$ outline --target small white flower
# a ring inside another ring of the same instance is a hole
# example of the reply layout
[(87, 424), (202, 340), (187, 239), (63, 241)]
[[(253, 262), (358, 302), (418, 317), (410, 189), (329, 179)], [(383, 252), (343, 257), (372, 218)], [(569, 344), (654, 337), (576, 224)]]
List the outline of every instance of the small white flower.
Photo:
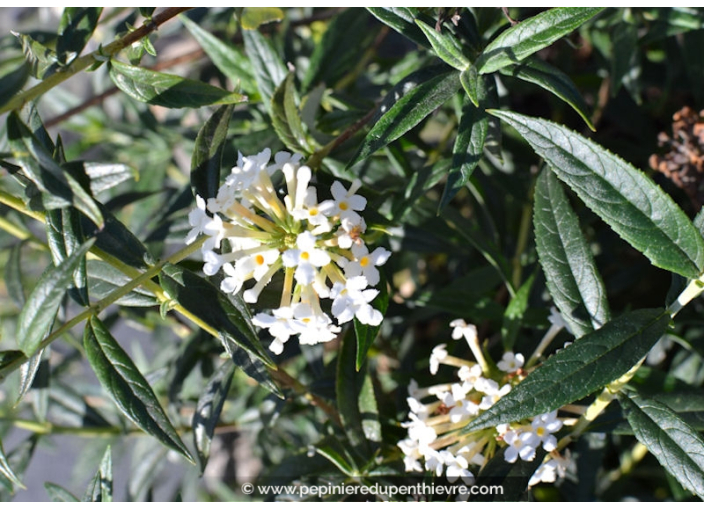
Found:
[(213, 219), (206, 212), (206, 207), (205, 200), (196, 194), (196, 209), (192, 210), (188, 215), (189, 223), (193, 228), (188, 233), (185, 240), (186, 244), (192, 244), (199, 234), (203, 233), (205, 226)]
[(293, 307), (296, 331), (299, 335), (299, 343), (303, 345), (312, 345), (323, 342), (328, 342), (334, 339), (341, 330), (338, 326), (334, 326), (330, 318), (324, 313), (316, 313), (311, 306), (305, 303), (299, 303)]
[(331, 311), (338, 320), (339, 325), (351, 321), (354, 316), (363, 324), (375, 326), (379, 325), (383, 319), (382, 315), (379, 311), (374, 309), (369, 303), (376, 297), (379, 291), (374, 289), (363, 290), (367, 287), (367, 282), (365, 276), (356, 276), (358, 277), (349, 278), (345, 284), (338, 282), (334, 284), (330, 296), (333, 300)]
[(541, 482), (546, 483), (555, 483), (557, 476), (557, 462), (553, 459), (550, 460), (540, 465), (539, 467), (531, 477), (528, 483), (529, 487), (536, 485)]
[(488, 381), (495, 384), (493, 385), (487, 385), (486, 389), (492, 392), (491, 393), (487, 393), (485, 397), (483, 397), (481, 402), (478, 407), (483, 410), (489, 409), (491, 407), (503, 396), (510, 392), (511, 388), (511, 384), (506, 384), (496, 391), (494, 391), (494, 385), (498, 386), (494, 381)]
[(359, 215), (356, 217), (346, 217), (341, 219), (341, 226), (338, 230), (337, 234), (338, 245), (340, 248), (347, 249), (351, 248), (355, 244), (363, 243), (360, 237), (366, 230), (366, 221)]
[(312, 283), (316, 274), (315, 268), (319, 268), (328, 264), (332, 261), (325, 250), (316, 247), (316, 237), (310, 232), (306, 231), (298, 235), (296, 244), (297, 248), (285, 251), (282, 256), (283, 263), (285, 267), (296, 267), (295, 277), (297, 282), (303, 285), (307, 285)]
[(448, 355), (446, 348), (446, 344), (440, 344), (434, 348), (431, 354), (430, 359), (430, 373), (434, 375), (438, 372), (440, 362), (445, 359)]
[(252, 319), (252, 323), (262, 328), (268, 329), (270, 334), (275, 338), (269, 349), (276, 354), (282, 354), (284, 345), (288, 341), (291, 335), (298, 334), (293, 321), (293, 311), (291, 307), (282, 307), (272, 311), (273, 315), (262, 313), (256, 314)]
[(463, 420), (477, 415), (479, 411), (479, 406), (473, 402), (469, 400), (460, 400), (449, 412), (450, 419), (452, 423), (458, 423)]
[(563, 422), (557, 418), (557, 412), (556, 410), (549, 413), (545, 413), (534, 418), (531, 425), (533, 431), (543, 443), (543, 448), (549, 452), (555, 449), (557, 445), (557, 441), (553, 433), (558, 431), (563, 427)]
[(467, 324), (463, 319), (455, 319), (449, 324), (453, 328), (452, 337), (454, 340), (458, 340), (463, 337), (466, 339), (468, 343), (476, 341), (477, 337), (477, 331), (476, 326), (471, 324)]
[[(468, 392), (475, 388), (478, 381), (485, 379), (482, 376), (483, 373), (481, 367), (477, 364), (470, 367), (466, 365), (460, 368), (458, 374), (459, 378), (463, 381), (466, 391)], [(481, 386), (482, 382), (479, 382), (480, 387)]]
[(342, 219), (349, 218), (356, 222), (359, 215), (356, 211), (362, 211), (366, 207), (367, 199), (354, 193), (361, 187), (361, 183), (358, 179), (353, 182), (347, 191), (339, 181), (335, 181), (331, 187), (331, 192), (334, 200), (327, 200), (320, 205), (321, 209), (326, 216), (331, 217), (339, 216)]
[(474, 484), (474, 476), (468, 469), (469, 465), (467, 459), (460, 455), (454, 456), (449, 452), (445, 451), (444, 459), (446, 467), (445, 473), (447, 479), (450, 483), (454, 483), (461, 477), (463, 482), (468, 485)]
[(540, 442), (536, 434), (531, 431), (523, 431), (509, 430), (504, 436), (504, 441), (508, 444), (508, 448), (504, 451), (504, 457), (507, 462), (512, 463), (516, 462), (518, 457), (525, 461), (533, 460), (536, 454), (536, 449)]
[(513, 373), (520, 369), (523, 365), (525, 361), (524, 357), (521, 353), (515, 354), (510, 351), (503, 353), (502, 360), (497, 363), (497, 367), (504, 372), (509, 373)]
[(356, 259), (346, 264), (345, 268), (345, 274), (348, 278), (363, 275), (370, 286), (374, 286), (379, 283), (380, 277), (379, 272), (375, 267), (385, 264), (392, 253), (382, 247), (378, 247), (374, 252), (370, 254), (368, 248), (363, 244), (356, 244), (351, 247), (352, 252)]

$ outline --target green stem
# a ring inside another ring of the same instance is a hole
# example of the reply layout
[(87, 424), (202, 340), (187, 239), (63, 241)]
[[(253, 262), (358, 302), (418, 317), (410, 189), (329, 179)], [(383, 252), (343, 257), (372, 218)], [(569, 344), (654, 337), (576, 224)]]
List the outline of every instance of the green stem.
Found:
[(100, 62), (116, 54), (123, 49), (153, 32), (162, 24), (190, 8), (178, 7), (171, 7), (162, 11), (146, 22), (139, 28), (121, 38), (98, 50), (75, 60), (66, 68), (48, 77), (35, 86), (16, 95), (0, 109), (0, 114), (21, 108), (26, 103), (33, 100), (87, 68), (95, 63)]

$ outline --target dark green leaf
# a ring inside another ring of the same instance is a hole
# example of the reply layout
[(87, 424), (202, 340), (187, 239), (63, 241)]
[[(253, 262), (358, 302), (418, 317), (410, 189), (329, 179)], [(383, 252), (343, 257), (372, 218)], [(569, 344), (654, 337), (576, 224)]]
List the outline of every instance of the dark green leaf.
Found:
[(20, 265), (22, 244), (21, 242), (14, 245), (11, 250), (6, 264), (4, 270), (4, 281), (8, 295), (20, 309), (24, 306), (26, 300), (23, 286), (21, 278), (21, 263)]
[(557, 176), (571, 187), (585, 204), (596, 213), (624, 239), (648, 257), (654, 265), (691, 278), (697, 278), (704, 267), (704, 239), (687, 217), (668, 195), (640, 171), (593, 142), (564, 127), (542, 119), (528, 117), (513, 112), (493, 111), (491, 113), (512, 126), (524, 137), (538, 154), (545, 159)]
[(63, 10), (58, 32), (59, 36), (56, 45), (56, 50), (59, 61), (63, 64), (68, 64), (79, 55), (90, 39), (98, 23), (98, 20), (102, 11), (101, 7), (68, 7)]
[(236, 47), (225, 41), (219, 39), (193, 21), (182, 15), (180, 19), (201, 47), (210, 58), (216, 67), (235, 84), (239, 83), (243, 91), (250, 94), (258, 93), (258, 91), (252, 75), (251, 65), (248, 61), (246, 56)]
[(551, 411), (585, 397), (619, 378), (640, 361), (666, 330), (670, 317), (663, 309), (633, 311), (607, 323), (599, 329), (553, 355), (493, 406), (470, 423), (464, 430), (472, 431), (520, 420)]
[(85, 172), (90, 179), (90, 188), (93, 196), (112, 188), (125, 181), (138, 178), (138, 172), (132, 167), (126, 164), (118, 163), (83, 162)]
[(535, 277), (535, 272), (520, 287), (509, 303), (504, 313), (501, 331), (503, 348), (507, 351), (512, 351), (522, 322), (523, 317), (528, 307), (528, 301)]
[(304, 130), (301, 117), (295, 101), (294, 74), (290, 73), (285, 80), (281, 82), (275, 91), (272, 99), (271, 108), (272, 124), (279, 137), (289, 149), (295, 152), (311, 153)]
[(19, 403), (30, 389), (34, 380), (42, 360), (42, 356), (45, 349), (41, 349), (28, 359), (20, 368), (20, 383), (19, 394), (17, 398), (17, 403)]
[(190, 462), (194, 463), (192, 456), (181, 440), (162, 408), (151, 387), (128, 356), (97, 317), (92, 317), (85, 328), (84, 343), (87, 357), (98, 379), (105, 390), (112, 398), (125, 415), (146, 432), (168, 447), (181, 454)]
[(90, 241), (81, 246), (68, 257), (64, 261), (60, 267), (50, 266), (41, 277), (29, 297), (19, 316), (16, 335), (20, 349), (29, 357), (35, 353), (49, 331), (64, 295), (72, 280), (74, 271), (94, 242)]
[(195, 443), (201, 474), (204, 471), (209, 457), (210, 447), (215, 428), (219, 420), (223, 405), (226, 400), (236, 367), (232, 362), (226, 360), (211, 377), (198, 400), (192, 422), (194, 445)]
[(90, 231), (90, 226), (83, 222), (83, 230), (89, 235), (95, 236), (95, 247), (104, 252), (105, 256), (101, 255), (104, 261), (106, 256), (110, 256), (126, 264), (139, 269), (147, 269), (149, 265), (154, 262), (152, 255), (148, 252), (146, 248), (132, 232), (105, 208), (101, 206), (100, 209), (102, 214), (105, 219), (105, 224), (103, 230)]
[(456, 93), (460, 85), (458, 72), (453, 71), (439, 74), (420, 84), (401, 98), (383, 115), (366, 136), (357, 154), (347, 166), (348, 168), (365, 159), (375, 152), (397, 139), (413, 128)]
[(23, 57), (8, 59), (0, 63), (0, 107), (10, 100), (15, 94), (22, 90), (23, 87), (30, 75), (30, 67)]
[(2, 441), (0, 439), (0, 474), (12, 483), (18, 486), (23, 487), (22, 483), (14, 472), (9, 463), (5, 455), (2, 445)]
[(0, 382), (10, 373), (18, 368), (27, 361), (27, 357), (21, 351), (13, 350), (8, 350), (4, 351), (0, 351)]
[(53, 502), (61, 502), (76, 503), (81, 501), (78, 498), (62, 487), (56, 484), (49, 482), (45, 482), (44, 487), (52, 501)]
[[(355, 366), (358, 371), (362, 368), (366, 360), (367, 354), (369, 349), (372, 345), (382, 325), (374, 326), (363, 324), (354, 318), (354, 328), (357, 341), (356, 358)], [(389, 299), (387, 282), (383, 272), (380, 272), (380, 281), (378, 285), (379, 293), (370, 304), (375, 309), (381, 312), (385, 316), (389, 303)]]
[(637, 438), (656, 458), (665, 469), (674, 476), (682, 486), (704, 500), (704, 441), (695, 430), (680, 418), (673, 410), (661, 403), (644, 397), (632, 392), (619, 394), (619, 401)]
[(624, 84), (630, 80), (629, 75), (637, 70), (636, 60), (638, 52), (637, 48), (638, 44), (638, 27), (633, 24), (624, 22), (619, 24), (613, 35), (613, 54), (611, 60), (611, 96), (615, 98), (623, 83)]
[(579, 227), (578, 220), (567, 199), (559, 182), (552, 172), (544, 170), (538, 179), (535, 191), (534, 222), (536, 245), (541, 266), (545, 275), (550, 293), (563, 318), (577, 339), (593, 331), (610, 320), (610, 314), (605, 288), (589, 248)]
[[(105, 262), (96, 260), (89, 260), (87, 266), (91, 296), (99, 300), (104, 298), (117, 289), (130, 283), (132, 279), (111, 265)], [(116, 301), (115, 304), (123, 306), (136, 307), (149, 307), (158, 305), (158, 301), (152, 292), (142, 287), (138, 287)]]
[(649, 44), (660, 39), (681, 33), (704, 28), (704, 13), (702, 13), (700, 8), (684, 7), (661, 7), (657, 8), (649, 9), (645, 15), (654, 20), (650, 25), (641, 40), (641, 44)]
[(479, 77), (480, 87), (476, 90), (479, 107), (475, 107), (468, 99), (464, 100), (457, 137), (453, 148), (452, 165), (447, 177), (447, 181), (440, 202), (438, 210), (443, 210), (461, 188), (465, 186), (481, 159), (488, 131), (489, 119), (485, 109), (489, 101), (483, 81), (490, 78)]
[(266, 108), (270, 108), (271, 100), (275, 90), (286, 77), (288, 72), (286, 67), (281, 60), (279, 54), (272, 45), (262, 34), (257, 31), (249, 30), (242, 30), (246, 53), (252, 63), (255, 73), (255, 79), (263, 102)]
[(591, 7), (587, 8), (565, 7), (551, 9), (521, 22), (505, 31), (487, 46), (476, 62), (476, 66), (482, 75), (496, 71), (505, 66), (519, 62), (537, 51), (550, 45), (565, 35), (571, 32), (604, 9)]
[[(46, 218), (46, 231), (48, 244), (54, 265), (58, 267), (85, 241), (80, 221), (80, 213), (71, 207), (47, 211)], [(84, 258), (79, 261), (73, 276), (73, 285), (69, 290), (70, 296), (83, 306), (89, 306), (89, 299), (87, 285), (86, 262)]]
[(460, 82), (472, 104), (478, 107), (479, 105), (479, 101), (480, 87), (484, 87), (484, 83), (480, 81), (480, 76), (475, 66), (471, 65), (460, 73)]
[(217, 191), (220, 186), (220, 173), (229, 124), (234, 106), (222, 106), (208, 119), (198, 133), (191, 162), (191, 184), (194, 194), (206, 199), (217, 196)]
[(110, 66), (110, 76), (117, 87), (134, 99), (153, 105), (163, 106), (169, 108), (198, 108), (204, 106), (238, 103), (248, 100), (245, 96), (227, 91), (202, 82), (150, 70), (122, 63), (111, 59)]
[(351, 477), (358, 476), (357, 468), (350, 452), (348, 452), (344, 445), (339, 442), (334, 436), (328, 436), (315, 445), (316, 452), (334, 464), (341, 472)]
[(422, 46), (429, 47), (428, 40), (423, 33), (415, 23), (415, 20), (418, 14), (418, 9), (405, 7), (367, 7), (367, 10), (383, 23), (387, 25), (414, 42)]
[(558, 69), (536, 57), (528, 57), (519, 64), (505, 67), (500, 70), (501, 74), (514, 77), (537, 85), (557, 96), (571, 106), (582, 118), (593, 132), (595, 129), (589, 117), (589, 108), (573, 82), (568, 76)]
[(243, 370), (246, 374), (263, 387), (279, 398), (283, 400), (285, 397), (281, 390), (274, 381), (266, 365), (259, 359), (233, 341), (229, 335), (221, 334), (220, 340), (237, 368)]
[[(8, 465), (17, 478), (23, 478), (34, 453), (39, 438), (39, 434), (33, 434), (18, 445), (6, 455), (6, 461)], [(14, 493), (14, 488), (11, 482), (0, 476), (0, 500), (6, 501), (9, 499), (9, 495)], [(20, 484), (20, 487), (24, 488), (24, 486)]]
[(462, 44), (452, 34), (445, 31), (440, 33), (434, 28), (420, 20), (416, 19), (415, 21), (427, 38), (438, 57), (454, 68), (463, 71), (470, 66), (470, 62), (464, 55), (462, 51)]
[(242, 28), (246, 30), (255, 30), (264, 24), (276, 21), (280, 21), (284, 19), (284, 13), (280, 8), (274, 7), (244, 7), (241, 16), (241, 20)]
[(524, 498), (528, 488), (528, 482), (545, 457), (545, 453), (542, 448), (538, 448), (534, 459), (530, 461), (524, 461), (520, 460), (514, 463), (505, 462), (504, 449), (497, 451), (476, 477), (476, 485), (480, 487), (500, 486), (503, 490), (494, 494), (489, 493), (470, 498), (470, 502), (518, 502)]
[(321, 39), (315, 46), (311, 58), (301, 85), (301, 90), (307, 92), (312, 86), (321, 82), (332, 87), (347, 73), (353, 70), (359, 61), (359, 49), (363, 44), (361, 39), (370, 33), (367, 29), (369, 18), (368, 14), (362, 9), (346, 9), (332, 19)]
[(82, 212), (99, 227), (103, 226), (103, 218), (98, 206), (88, 192), (82, 188), (78, 181), (54, 161), (51, 154), (46, 150), (41, 140), (33, 135), (29, 128), (22, 122), (16, 112), (11, 112), (7, 120), (7, 132), (11, 147), (16, 153), (25, 174), (42, 192), (61, 200), (62, 207), (72, 205)]
[(96, 474), (89, 484), (83, 498), (83, 502), (112, 502), (112, 486), (113, 482), (112, 473), (112, 464), (111, 449), (109, 445), (105, 452), (98, 470)]
[(13, 33), (20, 41), (26, 60), (30, 67), (30, 72), (33, 77), (40, 80), (47, 77), (55, 72), (59, 67), (57, 56), (55, 52), (34, 39), (29, 35)]
[(206, 280), (187, 270), (170, 264), (165, 266), (159, 277), (162, 286), (169, 296), (191, 313), (222, 334), (224, 334), (234, 342), (262, 361), (266, 365), (270, 367), (276, 367), (262, 347), (245, 310), (236, 308), (219, 290)]

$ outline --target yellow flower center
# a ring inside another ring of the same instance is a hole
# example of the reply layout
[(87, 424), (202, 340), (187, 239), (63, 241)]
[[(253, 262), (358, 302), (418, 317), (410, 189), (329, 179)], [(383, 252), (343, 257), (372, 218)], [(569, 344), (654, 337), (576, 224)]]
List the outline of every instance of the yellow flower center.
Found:
[(366, 256), (365, 256), (361, 258), (359, 262), (361, 267), (366, 267), (369, 263), (369, 258)]
[(311, 319), (309, 318), (304, 318), (301, 320), (305, 323), (309, 323)]
[(347, 203), (343, 201), (344, 202), (340, 202), (339, 207), (340, 210), (345, 211), (349, 209), (349, 207)]
[(260, 266), (264, 264), (265, 261), (263, 256), (261, 254), (257, 254), (259, 255), (256, 255), (255, 260), (256, 264)]
[(302, 252), (300, 256), (301, 259), (305, 261), (309, 260), (310, 256), (308, 252)]
[(317, 216), (319, 212), (317, 208), (313, 208), (309, 209), (309, 216)]
[(538, 427), (537, 427), (536, 431), (535, 431), (538, 436), (543, 436), (545, 432), (545, 431), (544, 427), (540, 426)]

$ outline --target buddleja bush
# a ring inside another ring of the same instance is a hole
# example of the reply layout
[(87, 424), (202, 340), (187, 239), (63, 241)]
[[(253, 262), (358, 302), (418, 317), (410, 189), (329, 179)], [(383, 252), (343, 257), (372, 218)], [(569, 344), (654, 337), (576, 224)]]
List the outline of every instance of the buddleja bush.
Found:
[[(4, 267), (0, 364), (1, 498), (107, 501), (117, 499), (211, 500), (276, 497), (264, 487), (297, 488), (281, 498), (444, 500), (449, 492), (400, 492), (419, 483), (461, 487), (501, 486), (501, 494), (479, 491), (459, 497), (472, 500), (696, 499), (704, 496), (704, 444), (701, 437), (704, 325), (698, 296), (704, 287), (704, 216), (688, 209), (680, 190), (642, 171), (670, 114), (701, 99), (701, 41), (704, 16), (699, 10), (567, 8), (542, 10), (373, 8), (364, 9), (136, 9), (66, 8), (56, 25), (37, 25), (33, 10), (0, 44), (0, 110), (4, 115), (0, 160), (0, 240)], [(54, 478), (37, 479), (31, 465), (70, 436), (82, 437), (83, 451), (68, 454)], [(256, 459), (255, 466), (224, 468), (235, 433), (235, 459)], [(668, 155), (667, 174), (678, 186), (676, 158)], [(689, 163), (699, 159), (694, 126)], [(377, 492), (335, 492), (341, 484)]]

